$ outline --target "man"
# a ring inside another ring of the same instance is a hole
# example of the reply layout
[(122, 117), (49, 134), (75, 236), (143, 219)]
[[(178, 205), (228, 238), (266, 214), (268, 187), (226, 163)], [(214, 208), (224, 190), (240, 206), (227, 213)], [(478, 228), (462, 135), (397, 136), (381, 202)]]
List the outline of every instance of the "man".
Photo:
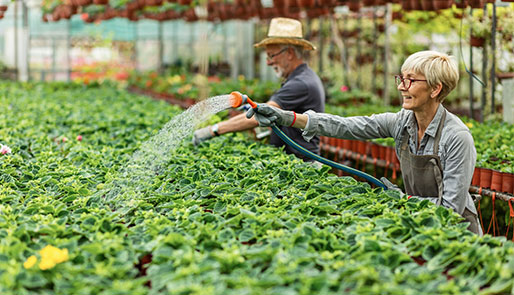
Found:
[[(253, 46), (258, 47), (265, 47), (267, 55), (267, 65), (272, 67), (279, 78), (285, 79), (280, 89), (272, 95), (267, 104), (275, 107), (300, 113), (305, 112), (310, 109), (319, 112), (324, 112), (325, 104), (325, 93), (320, 79), (307, 65), (303, 59), (303, 50), (315, 50), (314, 45), (302, 37), (302, 25), (298, 20), (287, 18), (275, 18), (271, 20), (267, 38)], [(194, 132), (193, 141), (195, 145), (216, 136), (227, 133), (247, 130), (259, 126), (258, 122), (253, 118), (248, 119), (243, 113), (230, 119)], [(283, 132), (303, 147), (319, 155), (319, 137), (315, 137), (308, 143), (302, 136), (300, 130), (287, 126), (280, 126)], [(312, 161), (285, 144), (278, 136), (271, 133), (270, 144), (279, 147), (285, 146), (285, 152), (294, 154), (307, 161)]]

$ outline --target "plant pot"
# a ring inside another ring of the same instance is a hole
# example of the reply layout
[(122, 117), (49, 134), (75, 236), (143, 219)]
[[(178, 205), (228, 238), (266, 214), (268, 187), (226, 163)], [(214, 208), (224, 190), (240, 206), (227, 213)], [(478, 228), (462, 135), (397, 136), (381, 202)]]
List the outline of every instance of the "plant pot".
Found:
[(471, 8), (483, 8), (485, 4), (485, 0), (468, 0), (469, 4)]
[(473, 47), (483, 47), (483, 46), (485, 43), (485, 38), (481, 37), (479, 37), (471, 35), (470, 38), (470, 45)]
[(353, 12), (357, 12), (359, 11), (361, 7), (361, 3), (358, 1), (352, 0), (347, 4), (349, 9), (349, 10)]
[(457, 8), (462, 8), (460, 9), (466, 8), (468, 4), (467, 1), (468, 0), (455, 0), (455, 4)]
[(375, 159), (378, 159), (379, 157), (379, 145), (375, 143), (371, 143), (371, 157)]
[(299, 0), (297, 1), (299, 6), (303, 8), (311, 8), (315, 6), (315, 0)]
[(383, 160), (387, 160), (386, 155), (387, 157), (387, 153), (388, 147), (383, 145), (379, 145), (379, 159)]
[(9, 6), (3, 5), (1, 5), (0, 8), (0, 12), (4, 12), (7, 11), (8, 7)]
[(433, 11), (435, 10), (433, 4), (432, 0), (423, 0), (419, 3), (421, 3), (421, 6), (424, 11)]
[(496, 170), (492, 170), (491, 185), (491, 189), (497, 191), (501, 191), (502, 189), (502, 174), (501, 172)]
[(447, 9), (452, 7), (453, 1), (441, 0), (432, 0), (432, 3), (433, 7), (436, 11), (438, 10)]
[(480, 186), (480, 169), (482, 168), (475, 167), (473, 175), (471, 184), (475, 186)]
[(418, 0), (410, 0), (411, 4), (412, 10), (423, 10), (421, 2)]
[(514, 174), (510, 173), (502, 173), (502, 191), (506, 193), (514, 194)]
[(491, 185), (492, 171), (491, 169), (483, 168), (481, 168), (480, 171), (480, 187), (486, 188), (490, 188)]
[(367, 152), (368, 142), (360, 140), (358, 141), (357, 142), (357, 152), (362, 155), (367, 155)]
[(401, 3), (401, 5), (402, 9), (406, 11), (410, 11), (412, 10), (412, 6), (410, 0), (403, 0)]
[(392, 14), (392, 19), (394, 20), (398, 20), (402, 19), (403, 15), (400, 11), (393, 11)]

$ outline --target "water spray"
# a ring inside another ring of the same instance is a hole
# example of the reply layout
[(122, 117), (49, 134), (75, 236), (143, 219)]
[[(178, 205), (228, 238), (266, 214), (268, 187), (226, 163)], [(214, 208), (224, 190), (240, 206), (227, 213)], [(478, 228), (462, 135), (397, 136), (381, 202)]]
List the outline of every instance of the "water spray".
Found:
[[(361, 177), (374, 184), (377, 186), (387, 190), (387, 186), (384, 185), (381, 181), (374, 177), (366, 173), (330, 160), (320, 156), (306, 149), (294, 141), (285, 134), (273, 123), (271, 127), (274, 133), (278, 136), (286, 143), (307, 157), (311, 159), (322, 163), (334, 168), (338, 169), (355, 176)], [(258, 113), (258, 105), (254, 102), (246, 95), (236, 91), (235, 91), (230, 94), (229, 99), (230, 104), (233, 108), (237, 108), (246, 103), (247, 103)]]

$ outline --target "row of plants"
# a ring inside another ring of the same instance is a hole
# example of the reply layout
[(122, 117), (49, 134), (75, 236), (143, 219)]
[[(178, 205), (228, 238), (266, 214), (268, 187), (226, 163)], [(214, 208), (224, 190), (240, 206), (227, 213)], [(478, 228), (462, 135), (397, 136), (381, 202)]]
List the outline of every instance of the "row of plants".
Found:
[(128, 80), (129, 85), (137, 87), (141, 89), (151, 90), (157, 93), (169, 94), (178, 99), (185, 99), (200, 100), (199, 93), (202, 86), (206, 86), (208, 97), (226, 94), (236, 90), (247, 94), (254, 100), (258, 102), (263, 102), (268, 100), (271, 96), (281, 85), (277, 82), (263, 82), (256, 79), (247, 79), (241, 74), (236, 80), (217, 76), (209, 76), (205, 82), (205, 77), (200, 75), (196, 75), (184, 70), (172, 69), (161, 75), (153, 71), (144, 73), (132, 72)]
[(264, 294), (405, 294), (434, 292), (441, 294), (487, 294), (512, 293), (514, 289), (514, 243), (487, 235), (479, 237), (469, 232), (457, 214), (429, 202), (403, 198), (394, 192), (376, 189), (347, 177), (337, 177), (328, 173), (328, 168), (318, 169), (272, 147), (248, 140), (242, 134), (218, 137), (195, 148), (189, 142), (171, 151), (162, 173), (151, 178), (147, 186), (115, 198), (105, 198), (115, 183), (128, 176), (117, 172), (130, 161), (133, 152), (179, 110), (175, 107), (109, 87), (89, 88), (75, 84), (22, 84), (0, 83), (0, 142), (11, 147), (11, 152), (0, 156), (0, 293), (5, 294)]

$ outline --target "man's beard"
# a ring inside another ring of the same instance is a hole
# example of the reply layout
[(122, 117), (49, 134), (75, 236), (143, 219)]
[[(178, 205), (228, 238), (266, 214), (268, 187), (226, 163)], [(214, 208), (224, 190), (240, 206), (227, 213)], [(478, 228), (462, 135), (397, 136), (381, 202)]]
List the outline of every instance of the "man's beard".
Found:
[(276, 76), (280, 79), (284, 77), (284, 72), (282, 68), (278, 66), (274, 66), (273, 69), (275, 72)]

